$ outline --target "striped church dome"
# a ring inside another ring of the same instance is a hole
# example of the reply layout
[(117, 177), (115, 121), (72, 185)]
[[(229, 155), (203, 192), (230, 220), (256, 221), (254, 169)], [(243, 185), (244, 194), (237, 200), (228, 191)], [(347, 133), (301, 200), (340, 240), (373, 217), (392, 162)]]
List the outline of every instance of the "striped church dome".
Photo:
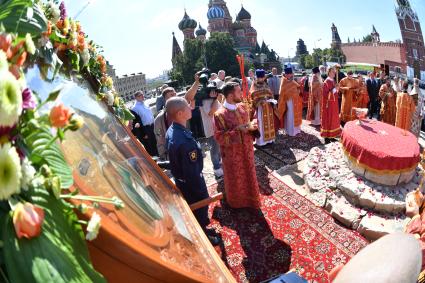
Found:
[(205, 36), (207, 33), (207, 31), (203, 28), (202, 27), (200, 23), (199, 22), (198, 28), (195, 33), (197, 37), (198, 36), (203, 36), (201, 35)]
[(189, 17), (185, 11), (184, 17), (183, 18), (180, 22), (178, 26), (180, 30), (191, 29), (195, 29), (197, 26), (197, 22)]
[(224, 18), (225, 14), (224, 10), (221, 7), (217, 6), (213, 6), (208, 10), (207, 15), (207, 16), (209, 20), (213, 19)]
[(237, 16), (238, 19), (242, 21), (243, 20), (250, 20), (251, 18), (251, 16), (249, 12), (242, 6), (240, 11)]

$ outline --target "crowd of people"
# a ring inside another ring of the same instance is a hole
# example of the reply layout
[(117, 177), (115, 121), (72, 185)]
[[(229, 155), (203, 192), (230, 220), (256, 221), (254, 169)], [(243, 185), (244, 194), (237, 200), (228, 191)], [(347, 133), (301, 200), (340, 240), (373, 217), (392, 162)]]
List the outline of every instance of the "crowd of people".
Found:
[[(261, 69), (248, 71), (247, 84), (250, 88), (243, 91), (244, 85), (242, 79), (226, 76), (224, 69), (216, 74), (203, 70), (195, 74), (194, 82), (182, 97), (178, 97), (174, 88), (164, 85), (162, 89), (161, 102), (164, 106), (154, 118), (149, 106), (144, 103), (143, 91), (135, 94), (136, 102), (132, 110), (135, 118), (132, 124), (132, 130), (146, 149), (149, 154), (169, 163), (169, 168), (176, 184), (189, 204), (195, 203), (209, 197), (205, 180), (202, 173), (204, 153), (199, 141), (208, 144), (215, 176), (219, 178), (224, 176), (224, 187), (225, 203), (232, 208), (260, 208), (259, 190), (254, 161), (254, 147), (266, 147), (274, 143), (281, 128), (287, 136), (297, 136), (301, 131), (303, 117), (314, 126), (320, 127), (320, 134), (328, 144), (338, 138), (346, 122), (357, 119), (355, 108), (368, 108), (370, 118), (374, 118), (409, 131), (418, 136), (420, 132), (424, 109), (424, 105), (417, 79), (410, 88), (408, 83), (396, 77), (392, 80), (383, 73), (369, 72), (366, 82), (361, 74), (354, 75), (352, 71), (343, 74), (338, 66), (325, 68), (322, 66), (313, 68), (310, 75), (303, 73), (303, 77), (295, 79), (292, 67), (285, 68), (281, 77), (275, 67), (268, 73)], [(206, 229), (209, 223), (207, 206), (194, 211), (194, 215), (213, 244), (221, 243), (214, 231)]]

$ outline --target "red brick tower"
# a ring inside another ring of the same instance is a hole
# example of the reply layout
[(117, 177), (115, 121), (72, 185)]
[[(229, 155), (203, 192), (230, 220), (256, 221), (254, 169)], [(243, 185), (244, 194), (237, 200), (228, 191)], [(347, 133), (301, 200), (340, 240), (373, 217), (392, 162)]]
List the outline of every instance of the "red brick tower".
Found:
[(408, 0), (397, 0), (398, 7), (396, 7), (396, 12), (398, 19), (400, 27), (402, 37), (404, 45), (405, 45), (407, 61), (407, 74), (409, 78), (416, 77), (425, 80), (425, 52), (424, 41), (419, 19), (416, 13), (412, 8)]

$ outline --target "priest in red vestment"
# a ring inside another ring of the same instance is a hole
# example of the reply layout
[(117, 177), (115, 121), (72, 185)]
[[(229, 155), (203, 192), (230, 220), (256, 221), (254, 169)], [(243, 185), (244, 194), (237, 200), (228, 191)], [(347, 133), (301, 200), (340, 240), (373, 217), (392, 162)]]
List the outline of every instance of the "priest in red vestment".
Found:
[(321, 102), (323, 89), (323, 82), (320, 73), (319, 67), (312, 68), (312, 74), (309, 80), (309, 92), (310, 90), (308, 105), (307, 116), (306, 120), (311, 121), (311, 124), (316, 126), (320, 125), (321, 121), (320, 117), (321, 111)]
[(397, 94), (396, 103), (396, 115), (395, 126), (405, 130), (410, 130), (411, 128), (411, 120), (416, 107), (414, 102), (411, 96), (409, 95), (408, 90), (408, 83), (404, 81), (403, 88), (403, 92)]
[(223, 107), (214, 114), (215, 133), (215, 137), (220, 147), (224, 174), (225, 198), (230, 207), (235, 208), (242, 208), (247, 207), (256, 208), (260, 208), (259, 186), (257, 180), (254, 160), (253, 137), (252, 132), (258, 131), (258, 126), (250, 120), (249, 109), (245, 104), (241, 103), (242, 99), (241, 89), (238, 83), (229, 82), (224, 85), (222, 90), (225, 100)]
[(256, 70), (256, 75), (257, 79), (252, 83), (250, 91), (252, 98), (252, 107), (253, 111), (255, 111), (258, 123), (258, 127), (260, 134), (260, 136), (256, 138), (256, 146), (263, 146), (274, 142), (276, 135), (274, 121), (274, 105), (278, 102), (273, 100), (274, 96), (266, 82), (265, 71), (261, 69)]
[(337, 138), (341, 133), (340, 121), (339, 116), (338, 91), (335, 85), (335, 81), (334, 80), (336, 72), (334, 68), (328, 68), (328, 76), (323, 85), (323, 90), (322, 103), (321, 110), (322, 108), (321, 119), (321, 136), (325, 138), (325, 143), (330, 143), (332, 138), (333, 139)]

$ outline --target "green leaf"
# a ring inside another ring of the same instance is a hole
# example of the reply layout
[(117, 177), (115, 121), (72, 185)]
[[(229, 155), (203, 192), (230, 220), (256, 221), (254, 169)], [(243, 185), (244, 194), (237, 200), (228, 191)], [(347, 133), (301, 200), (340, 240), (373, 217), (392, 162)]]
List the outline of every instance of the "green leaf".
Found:
[(26, 135), (22, 132), (24, 137), (24, 141), (26, 145), (31, 153), (29, 157), (32, 163), (40, 166), (45, 163), (49, 166), (53, 173), (60, 177), (61, 181), (61, 188), (66, 189), (70, 187), (73, 183), (72, 171), (66, 162), (62, 152), (59, 146), (55, 143), (51, 144), (47, 149), (47, 146), (54, 137), (50, 132), (50, 128), (46, 126), (35, 129)]
[(57, 134), (61, 142), (62, 141), (63, 141), (65, 137), (64, 132), (62, 129), (63, 128), (58, 128), (57, 130)]
[(59, 89), (54, 91), (50, 93), (46, 101), (47, 102), (51, 101), (55, 101), (60, 93), (62, 89), (62, 88)]
[(30, 200), (34, 204), (44, 209), (45, 215), (41, 235), (32, 239), (18, 239), (15, 234), (12, 218), (10, 214), (5, 214), (1, 216), (2, 232), (1, 238), (4, 242), (3, 250), (5, 263), (10, 282), (91, 282), (106, 282), (102, 275), (95, 270), (90, 261), (88, 251), (81, 226), (77, 222), (77, 218), (74, 212), (62, 201), (58, 201), (43, 188), (36, 188)]
[[(4, 0), (0, 2), (0, 21), (4, 26), (7, 32), (16, 32), (20, 36), (24, 36), (29, 32), (32, 36), (39, 37), (42, 32), (47, 30), (47, 21), (41, 8), (41, 7), (36, 4), (34, 4), (32, 0)], [(31, 18), (27, 18), (28, 9), (33, 9), (33, 13)]]
[(72, 66), (74, 70), (78, 72), (79, 70), (80, 57), (79, 54), (73, 51), (69, 52), (69, 58)]
[(122, 118), (126, 121), (129, 121), (134, 119), (135, 118), (133, 114), (131, 113), (129, 109), (125, 108), (124, 107), (123, 113), (124, 111), (124, 118)]

